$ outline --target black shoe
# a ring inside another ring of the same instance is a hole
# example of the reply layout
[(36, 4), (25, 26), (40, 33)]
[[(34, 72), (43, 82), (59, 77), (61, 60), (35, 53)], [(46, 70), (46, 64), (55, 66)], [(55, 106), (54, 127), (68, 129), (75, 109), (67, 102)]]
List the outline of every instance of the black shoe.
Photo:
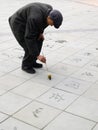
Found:
[(38, 63), (33, 63), (33, 67), (36, 68), (42, 68), (44, 66), (42, 64)]
[(29, 68), (25, 66), (26, 67), (22, 67), (22, 70), (28, 73), (33, 74), (37, 72), (32, 68)]

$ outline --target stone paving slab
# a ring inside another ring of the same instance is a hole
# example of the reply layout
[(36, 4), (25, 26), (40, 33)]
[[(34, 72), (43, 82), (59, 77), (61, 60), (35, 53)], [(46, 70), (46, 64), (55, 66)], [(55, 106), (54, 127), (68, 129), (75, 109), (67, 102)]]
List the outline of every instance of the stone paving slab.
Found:
[[(18, 44), (11, 32), (8, 22), (8, 17), (14, 13), (18, 9), (26, 4), (31, 2), (35, 2), (37, 0), (11, 0), (7, 1), (5, 0), (1, 0), (0, 9), (0, 130), (61, 130), (98, 130), (98, 66), (98, 0), (38, 0), (41, 2), (50, 3), (55, 9), (59, 9), (63, 13), (64, 19), (63, 23), (59, 30), (52, 27), (48, 27), (44, 32), (45, 38), (41, 54), (44, 54), (47, 59), (48, 72), (44, 63), (42, 69), (36, 69), (36, 74), (32, 75), (28, 74), (21, 70), (21, 63), (24, 53), (22, 49)], [(52, 78), (50, 81), (48, 78), (48, 74), (51, 74)]]
[[(52, 123), (47, 126), (44, 130), (51, 130), (49, 129), (53, 130), (56, 129), (54, 130), (59, 130), (61, 128), (63, 130), (68, 129), (69, 130), (73, 130), (71, 129), (76, 130), (90, 130), (94, 125), (94, 123), (85, 119), (72, 115), (68, 113), (62, 113), (60, 116), (55, 119)], [(65, 122), (62, 122), (63, 121)]]

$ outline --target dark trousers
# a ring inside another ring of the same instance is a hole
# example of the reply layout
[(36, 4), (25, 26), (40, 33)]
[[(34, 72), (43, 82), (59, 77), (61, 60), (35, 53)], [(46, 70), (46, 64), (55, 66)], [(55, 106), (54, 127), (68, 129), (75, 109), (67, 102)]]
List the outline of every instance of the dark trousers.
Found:
[[(37, 57), (35, 60), (29, 53), (28, 48), (25, 48), (28, 50), (25, 50), (25, 52), (22, 63), (22, 67), (27, 66), (29, 68), (31, 68), (32, 67), (35, 62), (36, 64)], [(37, 43), (36, 41), (38, 48), (40, 54), (40, 52), (42, 47), (43, 41), (41, 40), (37, 40)]]
[[(32, 55), (29, 54), (29, 51), (27, 46), (26, 45), (24, 37), (25, 33), (25, 29), (23, 28), (18, 28), (20, 27), (17, 28), (18, 25), (15, 25), (15, 22), (13, 26), (13, 22), (11, 18), (9, 18), (9, 23), (12, 31), (16, 39), (20, 45), (23, 49), (25, 53), (23, 59), (22, 63), (22, 67), (26, 67), (30, 68), (34, 66), (32, 65), (36, 62), (37, 58), (35, 60), (32, 56)], [(42, 47), (43, 41), (44, 40), (37, 40), (36, 43), (38, 47), (39, 53), (39, 55)], [(32, 43), (33, 45), (33, 40)]]

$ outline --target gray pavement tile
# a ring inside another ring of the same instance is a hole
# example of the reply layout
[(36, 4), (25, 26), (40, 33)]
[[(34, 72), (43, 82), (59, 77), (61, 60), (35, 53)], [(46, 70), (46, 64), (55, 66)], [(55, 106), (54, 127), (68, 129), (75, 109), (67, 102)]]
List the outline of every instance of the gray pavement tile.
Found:
[(0, 130), (40, 130), (34, 127), (24, 123), (13, 118), (10, 118), (1, 124), (0, 125)]
[(61, 111), (57, 110), (53, 108), (40, 103), (33, 101), (35, 102), (33, 102), (29, 105), (14, 115), (14, 117), (25, 122), (37, 127), (41, 129), (46, 125), (58, 115)]
[(37, 99), (39, 101), (46, 104), (54, 107), (59, 109), (63, 110), (71, 104), (78, 96), (77, 96), (73, 94), (68, 93), (63, 91), (52, 88), (53, 89), (51, 89)]
[(70, 56), (71, 55), (72, 55), (78, 51), (80, 51), (78, 49), (70, 46), (70, 47), (65, 46), (56, 51), (57, 53), (57, 57), (58, 55), (61, 60), (63, 56), (63, 59)]
[(40, 73), (42, 72), (37, 70), (37, 72), (36, 73), (32, 75), (32, 74), (27, 73), (20, 68), (19, 68), (17, 69), (16, 69), (10, 72), (11, 75), (22, 78), (26, 80), (30, 79), (34, 77)]
[(21, 58), (22, 59), (24, 54), (23, 49), (18, 45), (14, 47), (7, 50), (8, 51), (4, 51), (0, 54), (7, 56), (7, 59), (13, 58), (18, 57), (16, 58)]
[[(83, 49), (88, 46), (84, 41), (81, 43), (80, 37), (77, 41), (77, 39), (73, 41), (69, 41), (68, 44), (66, 44), (67, 47), (72, 48), (74, 49), (72, 50), (76, 49), (76, 52), (80, 51), (80, 49)], [(80, 33), (80, 35), (81, 35), (81, 34)], [(77, 37), (77, 36), (76, 35), (76, 37)]]
[[(44, 71), (44, 73), (42, 73), (42, 74), (35, 77), (31, 79), (31, 81), (43, 84), (49, 87), (55, 86), (57, 84), (65, 78), (67, 76), (63, 76), (53, 73), (48, 69), (48, 71)], [(51, 80), (48, 79), (48, 75), (51, 75)]]
[(89, 82), (81, 80), (71, 77), (65, 79), (64, 80), (56, 85), (55, 88), (65, 91), (66, 91), (76, 94), (81, 95), (82, 94), (89, 89), (92, 84)]
[(84, 50), (80, 50), (77, 54), (76, 52), (75, 56), (78, 56), (90, 59), (91, 60), (95, 58), (97, 56), (96, 53), (90, 50), (82, 49)]
[(72, 75), (74, 77), (78, 79), (79, 79), (90, 82), (94, 83), (95, 82), (98, 80), (98, 72), (87, 69), (83, 68), (84, 69), (81, 69), (77, 72)]
[(7, 114), (11, 115), (17, 111), (21, 108), (23, 107), (31, 101), (31, 100), (18, 95), (16, 95), (12, 93), (8, 93), (10, 92), (7, 93), (2, 96), (0, 96), (0, 111)]
[(90, 121), (76, 116), (75, 116), (64, 112), (60, 115), (53, 121), (45, 128), (43, 129), (46, 130), (55, 130), (53, 129), (57, 130), (62, 129), (63, 130), (67, 129), (68, 130), (91, 130), (95, 124), (95, 123)]
[(4, 51), (5, 50), (9, 49), (15, 46), (16, 45), (12, 42), (8, 40), (4, 40), (0, 45), (0, 52)]
[(93, 121), (98, 122), (98, 110), (97, 112), (98, 106), (98, 101), (86, 98), (82, 97), (81, 97), (75, 101), (71, 106), (68, 106), (70, 107), (66, 109), (66, 111), (79, 116), (89, 119)]
[(63, 60), (63, 64), (64, 63), (74, 66), (78, 67), (82, 67), (88, 63), (89, 63), (90, 59), (86, 58), (83, 57), (76, 54), (77, 55), (73, 55)]
[(59, 63), (55, 66), (54, 64), (54, 66), (50, 68), (50, 71), (59, 75), (63, 75), (68, 76), (75, 72), (79, 70), (80, 69), (74, 66), (69, 65), (64, 63)]
[(54, 52), (48, 55), (47, 56), (47, 66), (50, 67), (58, 63), (59, 62), (60, 62), (67, 56), (59, 53), (58, 54), (54, 54), (56, 53)]
[(11, 92), (21, 95), (25, 97), (32, 98), (30, 99), (35, 99), (37, 97), (41, 95), (49, 89), (51, 88), (47, 86), (46, 85), (35, 82), (29, 81), (28, 79), (28, 81), (21, 85), (12, 90)]
[(10, 60), (6, 60), (0, 61), (0, 71), (4, 73), (6, 72), (7, 73), (20, 67), (20, 65), (16, 62), (9, 59)]
[(13, 88), (18, 86), (24, 82), (25, 82), (26, 79), (24, 78), (20, 78), (20, 77), (9, 74), (5, 75), (0, 78), (0, 89), (9, 90)]
[(93, 99), (94, 100), (98, 101), (98, 82), (94, 84), (88, 89), (89, 90), (85, 92), (83, 96), (89, 98)]

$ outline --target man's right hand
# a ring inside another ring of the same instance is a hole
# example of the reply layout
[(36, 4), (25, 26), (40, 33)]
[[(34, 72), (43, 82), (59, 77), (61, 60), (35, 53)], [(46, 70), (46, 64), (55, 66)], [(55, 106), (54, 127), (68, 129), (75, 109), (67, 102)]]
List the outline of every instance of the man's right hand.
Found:
[(44, 56), (40, 55), (36, 58), (39, 60), (44, 63), (46, 63), (46, 58)]

